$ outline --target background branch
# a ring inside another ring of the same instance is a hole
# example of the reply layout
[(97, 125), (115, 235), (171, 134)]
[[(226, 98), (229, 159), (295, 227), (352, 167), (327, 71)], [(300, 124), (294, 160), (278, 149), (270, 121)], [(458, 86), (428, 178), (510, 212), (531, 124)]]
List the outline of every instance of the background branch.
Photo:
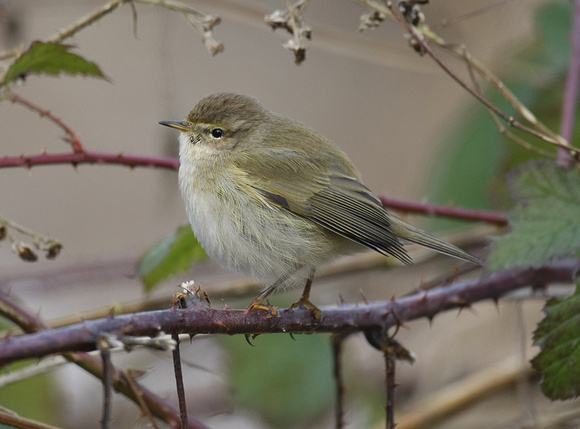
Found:
[[(470, 67), (474, 67), (489, 81), (494, 85), (517, 110), (523, 117), (540, 130), (538, 131), (524, 125), (513, 117), (505, 113), (498, 107), (490, 102), (478, 91), (470, 86), (438, 56), (426, 40), (430, 40), (442, 46), (449, 47), (441, 38), (424, 25), (416, 26), (406, 21), (394, 5), (392, 1), (384, 0), (388, 16), (395, 19), (408, 31), (411, 37), (411, 43), (421, 54), (426, 53), (454, 80), (463, 88), (488, 109), (504, 120), (510, 126), (536, 137), (565, 151), (573, 158), (577, 158), (579, 154), (562, 136), (551, 131), (537, 119), (533, 113), (528, 109), (506, 88), (502, 82), (480, 63), (467, 54), (465, 48), (451, 47), (453, 52), (468, 63)], [(371, 0), (366, 0), (363, 2), (380, 11), (385, 12), (384, 7)]]
[(385, 207), (408, 213), (417, 213), (464, 220), (480, 221), (501, 226), (507, 226), (507, 219), (505, 215), (498, 212), (494, 212), (468, 209), (414, 202), (405, 201), (384, 197), (378, 197)]
[[(577, 105), (580, 75), (580, 0), (574, 0), (574, 6), (573, 23), (571, 37), (571, 43), (572, 47), (569, 67), (564, 94), (561, 128), (560, 132), (564, 139), (570, 142), (572, 141), (577, 109)], [(563, 166), (570, 167), (571, 161), (569, 153), (561, 148), (558, 149), (558, 163)]]
[(46, 153), (28, 156), (24, 155), (11, 157), (6, 157), (0, 158), (0, 168), (23, 167), (30, 168), (35, 166), (46, 165), (69, 164), (76, 166), (82, 164), (107, 164), (122, 165), (130, 167), (148, 167), (177, 170), (179, 166), (179, 160), (175, 158), (156, 157), (133, 155), (127, 155), (120, 153), (110, 153), (85, 150), (80, 152), (53, 154)]

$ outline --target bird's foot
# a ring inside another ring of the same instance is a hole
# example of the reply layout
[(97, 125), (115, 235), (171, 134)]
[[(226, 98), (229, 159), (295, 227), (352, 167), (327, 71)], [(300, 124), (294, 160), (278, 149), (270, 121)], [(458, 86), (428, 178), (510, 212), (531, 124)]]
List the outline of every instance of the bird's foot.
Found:
[(272, 316), (279, 317), (280, 317), (279, 310), (278, 306), (274, 306), (269, 304), (264, 304), (263, 301), (258, 298), (256, 298), (251, 302), (246, 311), (249, 313), (249, 312), (254, 311), (261, 310), (269, 312)]
[(310, 310), (313, 316), (316, 320), (320, 320), (322, 318), (323, 312), (316, 306), (311, 302), (307, 296), (302, 296), (298, 301), (294, 303), (289, 307), (290, 309), (299, 308), (306, 308)]

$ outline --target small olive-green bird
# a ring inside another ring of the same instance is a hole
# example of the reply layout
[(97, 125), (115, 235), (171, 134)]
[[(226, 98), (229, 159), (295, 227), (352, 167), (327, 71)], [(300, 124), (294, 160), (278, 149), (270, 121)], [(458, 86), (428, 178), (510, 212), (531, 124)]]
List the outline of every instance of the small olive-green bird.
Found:
[(299, 303), (318, 311), (308, 299), (314, 271), (320, 266), (340, 256), (371, 249), (386, 255), (391, 255), (406, 264), (413, 262), (403, 247), (403, 242), (416, 243), (447, 255), (477, 264), (482, 264), (477, 258), (410, 225), (386, 211), (379, 200), (361, 181), (360, 175), (345, 153), (325, 137), (297, 122), (274, 113), (249, 96), (220, 92), (202, 99), (182, 122), (162, 121), (158, 123), (180, 130), (180, 156), (179, 184), (193, 232), (209, 256), (231, 270), (242, 273), (264, 284), (266, 289), (250, 304), (250, 309), (269, 309), (261, 303), (275, 290), (288, 287), (305, 286)]

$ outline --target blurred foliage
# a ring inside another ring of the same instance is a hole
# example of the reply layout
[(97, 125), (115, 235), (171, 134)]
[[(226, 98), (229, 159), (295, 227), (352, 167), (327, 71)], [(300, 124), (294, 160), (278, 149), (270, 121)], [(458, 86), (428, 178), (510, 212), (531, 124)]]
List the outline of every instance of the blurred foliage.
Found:
[[(577, 252), (580, 246), (580, 174), (577, 169), (565, 171), (543, 156), (517, 144), (500, 133), (485, 110), (474, 101), (474, 105), (460, 119), (458, 128), (448, 138), (449, 144), (429, 177), (430, 194), (433, 201), (466, 207), (504, 209), (509, 205), (508, 190), (515, 206), (509, 213), (510, 232), (493, 240), (487, 262), (487, 271), (495, 271), (515, 267), (540, 266), (551, 260), (561, 259)], [(560, 129), (562, 103), (571, 50), (570, 37), (572, 14), (572, 2), (557, 1), (539, 8), (536, 21), (535, 40), (515, 54), (512, 60), (504, 64), (498, 76), (516, 95), (546, 126), (555, 131)], [(531, 362), (543, 374), (542, 391), (552, 399), (569, 399), (577, 396), (580, 391), (580, 298), (578, 286), (575, 294), (565, 299), (549, 301), (545, 308), (546, 316), (535, 332), (535, 342), (543, 349)], [(518, 120), (519, 116), (496, 91), (487, 95), (490, 101)], [(510, 131), (537, 147), (555, 154), (553, 147), (519, 131)], [(580, 114), (576, 114), (574, 136), (580, 132)], [(439, 227), (449, 227), (457, 224), (453, 221), (439, 222)], [(506, 186), (506, 173), (515, 168), (509, 175)]]
[(579, 283), (574, 294), (568, 298), (559, 300), (553, 299), (548, 302), (544, 309), (546, 316), (534, 333), (535, 344), (540, 346), (542, 350), (532, 361), (534, 367), (543, 374), (542, 389), (545, 395), (552, 399), (571, 399), (579, 396), (580, 392), (580, 286)]
[[(58, 407), (58, 391), (55, 390), (50, 374), (43, 374), (22, 380), (4, 387), (0, 391), (0, 406), (23, 417), (49, 424), (59, 424), (58, 414), (63, 411)], [(28, 360), (15, 363), (10, 366), (10, 372), (12, 373), (27, 366), (36, 364), (36, 360), (32, 361)], [(8, 370), (1, 370), (0, 375), (4, 374)]]
[(335, 382), (333, 376), (333, 360), (329, 335), (295, 335), (294, 340), (288, 335), (263, 335), (252, 340), (256, 347), (251, 347), (242, 336), (225, 337), (222, 342), (228, 350), (230, 358), (229, 379), (234, 389), (236, 399), (240, 405), (256, 412), (273, 427), (281, 428), (292, 427), (314, 427), (316, 420), (324, 416), (334, 403)]
[(5, 86), (12, 81), (18, 78), (24, 78), (30, 75), (36, 75), (43, 74), (57, 76), (63, 73), (71, 75), (75, 75), (88, 76), (106, 79), (99, 67), (94, 63), (86, 60), (82, 57), (68, 51), (74, 46), (55, 43), (35, 41), (31, 44), (30, 48), (14, 61), (14, 62), (8, 69), (3, 81), (0, 86)]
[[(506, 209), (508, 202), (504, 178), (506, 173), (516, 166), (530, 160), (544, 157), (519, 145), (499, 132), (497, 127), (481, 104), (474, 100), (463, 115), (459, 115), (458, 123), (445, 139), (447, 144), (428, 176), (428, 196), (433, 202), (477, 209)], [(497, 74), (510, 90), (544, 123), (553, 130), (559, 131), (563, 89), (570, 55), (570, 34), (572, 14), (572, 3), (559, 1), (545, 5), (538, 10), (533, 41), (505, 60)], [(519, 116), (496, 90), (486, 92), (486, 97), (505, 112), (518, 120)], [(553, 147), (519, 131), (510, 129), (515, 134), (542, 149), (555, 153)], [(441, 229), (457, 226), (460, 221), (436, 219), (436, 226)], [(580, 131), (577, 119), (576, 132)]]
[(196, 262), (205, 259), (206, 255), (204, 250), (196, 239), (190, 226), (188, 225), (180, 225), (172, 235), (163, 239), (142, 254), (138, 262), (137, 273), (141, 279), (146, 292), (150, 292), (163, 281), (179, 273), (187, 270)]

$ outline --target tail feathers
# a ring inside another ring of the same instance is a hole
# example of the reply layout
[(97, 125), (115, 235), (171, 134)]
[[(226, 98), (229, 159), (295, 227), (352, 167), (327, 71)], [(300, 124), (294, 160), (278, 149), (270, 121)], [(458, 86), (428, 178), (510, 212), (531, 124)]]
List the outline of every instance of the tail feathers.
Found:
[(398, 237), (409, 242), (420, 245), (433, 250), (452, 257), (479, 265), (483, 265), (482, 261), (474, 256), (451, 244), (432, 236), (425, 232), (408, 224), (405, 222), (391, 215), (392, 228)]

